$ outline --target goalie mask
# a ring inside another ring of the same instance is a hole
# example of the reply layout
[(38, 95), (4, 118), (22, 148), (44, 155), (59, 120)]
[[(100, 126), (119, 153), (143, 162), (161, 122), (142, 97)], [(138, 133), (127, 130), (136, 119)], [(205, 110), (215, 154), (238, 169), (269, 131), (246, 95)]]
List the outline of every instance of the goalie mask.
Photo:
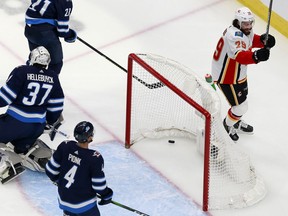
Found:
[(250, 9), (246, 7), (242, 7), (242, 8), (237, 9), (235, 13), (235, 18), (233, 22), (233, 25), (241, 30), (244, 34), (249, 35), (254, 25), (255, 21), (254, 16)]
[(30, 65), (39, 64), (44, 66), (48, 66), (49, 62), (50, 64), (51, 59), (50, 55), (48, 51), (45, 47), (41, 46), (38, 47), (31, 51), (30, 56)]
[(74, 136), (77, 141), (81, 143), (87, 142), (89, 137), (90, 137), (94, 135), (94, 129), (93, 125), (89, 122), (85, 121), (81, 121), (83, 122), (78, 123), (75, 128), (74, 131)]

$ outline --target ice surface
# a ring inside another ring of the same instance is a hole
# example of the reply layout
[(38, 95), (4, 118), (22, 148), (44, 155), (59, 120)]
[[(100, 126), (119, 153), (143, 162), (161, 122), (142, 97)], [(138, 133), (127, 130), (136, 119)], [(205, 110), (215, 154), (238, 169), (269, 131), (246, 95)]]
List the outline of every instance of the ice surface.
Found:
[[(155, 158), (143, 158), (131, 150), (125, 149), (123, 145), (124, 140), (126, 93), (126, 74), (110, 62), (78, 41), (72, 45), (63, 42), (64, 54), (64, 65), (60, 78), (66, 95), (64, 117), (66, 122), (60, 129), (71, 135), (75, 124), (83, 120), (89, 120), (95, 125), (96, 133), (93, 148), (97, 148), (104, 156), (108, 183), (115, 191), (114, 200), (154, 216), (169, 215), (178, 216), (205, 215), (199, 206), (202, 197), (194, 197), (191, 183), (177, 178), (169, 179), (165, 178), (165, 161), (160, 161), (164, 167), (156, 170), (154, 164)], [(148, 0), (143, 1), (127, 0), (120, 1), (74, 0), (74, 8), (70, 25), (77, 30), (79, 36), (121, 65), (127, 68), (127, 57), (129, 53), (154, 53), (177, 61), (189, 67), (202, 76), (210, 72), (212, 54), (221, 33), (231, 23), (234, 11), (240, 4), (233, 0), (206, 0), (200, 1), (184, 0), (180, 1)], [(241, 136), (238, 144), (248, 153), (259, 174), (263, 177), (268, 189), (268, 193), (265, 199), (253, 207), (238, 210), (210, 211), (208, 215), (222, 216), (287, 215), (288, 185), (287, 181), (288, 153), (288, 139), (285, 135), (287, 130), (287, 106), (286, 85), (288, 77), (286, 60), (288, 51), (288, 40), (271, 27), (269, 32), (276, 37), (277, 45), (272, 49), (270, 61), (248, 66), (249, 92), (249, 110), (244, 119), (255, 127), (255, 134), (251, 136)], [(6, 185), (0, 185), (1, 216), (18, 216), (22, 215), (39, 216), (62, 215), (57, 203), (55, 186), (51, 184), (44, 174), (27, 171), (16, 180)], [(1, 32), (0, 37), (1, 57), (0, 84), (4, 83), (8, 75), (14, 67), (25, 63), (28, 53), (28, 46), (24, 34), (24, 13), (28, 0), (1, 1), (0, 6)], [(112, 204), (99, 208), (104, 215), (135, 215), (135, 214)], [(256, 17), (255, 32), (263, 34), (266, 30), (266, 22)], [(42, 139), (54, 148), (65, 138), (58, 134), (54, 142), (50, 142), (46, 134)], [(229, 107), (223, 98), (223, 116)], [(175, 176), (183, 175), (183, 169), (175, 169)], [(187, 178), (193, 178), (193, 172), (187, 172)], [(151, 152), (159, 151), (151, 146)], [(163, 151), (171, 151), (167, 148), (161, 147)], [(178, 153), (173, 156), (182, 158)], [(188, 164), (183, 161), (183, 168)]]

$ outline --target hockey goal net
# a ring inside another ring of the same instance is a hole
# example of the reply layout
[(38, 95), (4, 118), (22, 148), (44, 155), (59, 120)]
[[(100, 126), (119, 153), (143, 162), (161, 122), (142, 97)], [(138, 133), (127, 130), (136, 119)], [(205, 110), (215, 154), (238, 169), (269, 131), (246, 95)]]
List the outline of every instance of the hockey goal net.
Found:
[(220, 99), (217, 93), (204, 79), (200, 78), (188, 68), (172, 60), (160, 56), (149, 54), (135, 54), (131, 53), (128, 60), (127, 101), (125, 147), (129, 148), (138, 141), (147, 138), (157, 139), (163, 137), (186, 137), (197, 145), (199, 151), (204, 155), (203, 160), (203, 200), (202, 207), (204, 211), (215, 209), (240, 208), (253, 205), (265, 197), (266, 191), (264, 183), (256, 174), (255, 170), (250, 161), (249, 156), (233, 143), (223, 127), (221, 115), (221, 104)]

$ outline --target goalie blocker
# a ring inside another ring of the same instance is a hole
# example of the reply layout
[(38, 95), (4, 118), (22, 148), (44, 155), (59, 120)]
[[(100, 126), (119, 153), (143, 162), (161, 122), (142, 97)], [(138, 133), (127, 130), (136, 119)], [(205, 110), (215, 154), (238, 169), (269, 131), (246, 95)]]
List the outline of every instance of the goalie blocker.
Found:
[(33, 171), (45, 172), (45, 166), (48, 161), (52, 156), (53, 150), (48, 147), (44, 142), (38, 139), (26, 154), (16, 154), (10, 146), (0, 142), (0, 180), (2, 184), (8, 183), (10, 181), (14, 179), (20, 175), (25, 171), (25, 167)]

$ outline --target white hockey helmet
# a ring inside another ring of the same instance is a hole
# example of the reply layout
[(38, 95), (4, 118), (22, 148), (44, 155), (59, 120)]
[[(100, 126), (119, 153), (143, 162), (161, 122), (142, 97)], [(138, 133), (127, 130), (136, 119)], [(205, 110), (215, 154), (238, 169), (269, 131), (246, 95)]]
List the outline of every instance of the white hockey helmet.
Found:
[(254, 25), (255, 21), (254, 16), (250, 9), (246, 7), (240, 7), (242, 8), (238, 8), (235, 13), (235, 19), (237, 19), (239, 23), (240, 28), (241, 28), (242, 22), (252, 22)]
[(38, 64), (46, 66), (50, 63), (51, 59), (50, 55), (48, 51), (45, 47), (41, 46), (39, 46), (31, 51), (30, 56), (30, 65)]

